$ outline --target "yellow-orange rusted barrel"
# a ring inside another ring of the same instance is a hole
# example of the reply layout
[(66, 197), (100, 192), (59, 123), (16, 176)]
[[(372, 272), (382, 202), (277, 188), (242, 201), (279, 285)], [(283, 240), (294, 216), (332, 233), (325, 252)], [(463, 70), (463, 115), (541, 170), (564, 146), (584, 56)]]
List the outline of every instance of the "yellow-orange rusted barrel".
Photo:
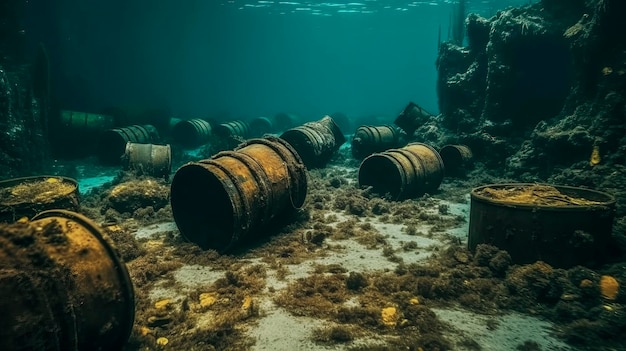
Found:
[(388, 194), (392, 199), (397, 200), (411, 198), (436, 191), (443, 180), (444, 172), (444, 165), (438, 152), (430, 146), (422, 143), (412, 143), (400, 149), (391, 149), (381, 153), (372, 154), (363, 160), (358, 170), (358, 179), (360, 187), (371, 186), (374, 192), (384, 195)]
[(295, 150), (284, 140), (274, 137), (249, 140), (233, 151), (223, 151), (206, 160), (189, 163), (179, 168), (172, 179), (171, 190), (171, 202), (174, 219), (182, 235), (204, 249), (214, 249), (220, 252), (225, 252), (244, 242), (252, 242), (254, 238), (265, 235), (269, 225), (301, 208), (307, 194), (307, 179), (304, 165)]
[(65, 210), (50, 210), (39, 213), (32, 220), (0, 225), (0, 307), (2, 314), (0, 321), (0, 350), (53, 350), (58, 351), (73, 350), (121, 350), (128, 339), (134, 322), (135, 309), (133, 288), (126, 268), (100, 227), (81, 214)]

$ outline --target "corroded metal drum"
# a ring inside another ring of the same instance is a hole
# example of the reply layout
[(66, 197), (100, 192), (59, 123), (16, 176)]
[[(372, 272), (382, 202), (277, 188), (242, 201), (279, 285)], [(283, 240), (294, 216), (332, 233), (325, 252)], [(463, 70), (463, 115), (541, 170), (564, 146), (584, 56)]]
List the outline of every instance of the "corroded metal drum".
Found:
[(416, 130), (420, 127), (432, 117), (432, 115), (421, 107), (411, 101), (405, 108), (398, 116), (395, 120), (394, 123), (403, 130), (410, 136), (412, 136)]
[(269, 225), (291, 214), (303, 205), (307, 191), (307, 177), (303, 163), (295, 150), (283, 140), (275, 137), (269, 137), (260, 139), (250, 139), (233, 151), (223, 151), (208, 159), (187, 164), (178, 169), (172, 180), (171, 189), (171, 203), (173, 215), (181, 234), (204, 249), (214, 249), (220, 252), (225, 252), (243, 243), (249, 243), (266, 234)]
[(464, 145), (454, 145), (450, 144), (442, 147), (439, 151), (439, 153), (443, 161), (447, 175), (461, 175), (465, 171), (470, 168), (471, 164), (470, 163), (473, 158), (473, 154), (471, 150), (468, 146)]
[(436, 191), (443, 180), (444, 172), (444, 165), (438, 152), (430, 146), (422, 143), (412, 143), (400, 149), (393, 149), (380, 153), (372, 154), (363, 160), (358, 170), (358, 179), (360, 187), (371, 186), (374, 192), (383, 195), (388, 194), (393, 200), (399, 200), (411, 198)]
[(360, 126), (355, 132), (351, 141), (351, 145), (352, 155), (357, 159), (362, 159), (374, 153), (384, 151), (389, 149), (401, 147), (403, 143), (400, 136), (400, 132), (393, 126), (384, 125), (382, 126)]
[(173, 126), (171, 131), (172, 137), (176, 143), (186, 148), (194, 148), (205, 144), (209, 142), (212, 134), (212, 128), (209, 122), (199, 118), (186, 120), (181, 120)]
[(323, 167), (340, 147), (345, 141), (345, 137), (334, 121), (330, 116), (326, 116), (318, 121), (306, 123), (302, 125), (291, 129), (284, 132), (280, 137), (289, 143), (298, 153), (307, 167), (312, 168)]
[(0, 321), (0, 350), (52, 350), (56, 351), (103, 350), (121, 350), (128, 339), (134, 322), (135, 311), (133, 287), (125, 266), (105, 237), (103, 230), (83, 215), (66, 210), (49, 210), (36, 215), (31, 221), (25, 220), (10, 224), (0, 224), (0, 307), (2, 314)]
[(274, 127), (272, 122), (269, 118), (265, 117), (259, 117), (252, 119), (249, 123), (250, 137), (261, 137), (267, 134), (274, 132)]
[(54, 209), (64, 209), (74, 211), (79, 211), (79, 187), (77, 181), (71, 178), (56, 176), (46, 175), (44, 176), (37, 176), (17, 178), (0, 181), (0, 222), (4, 222), (11, 223), (18, 220), (23, 217), (29, 218), (42, 211)]
[(111, 129), (103, 132), (100, 138), (98, 152), (100, 160), (104, 163), (109, 164), (120, 164), (125, 151), (126, 145), (127, 142), (151, 144), (159, 141), (159, 134), (156, 128), (151, 125), (133, 125), (127, 127)]
[(612, 195), (602, 192), (583, 188), (529, 183), (510, 183), (485, 185), (471, 190), (471, 201), (468, 246), (470, 250), (474, 250), (478, 244), (484, 243), (493, 245), (507, 251), (515, 264), (526, 264), (541, 260), (556, 267), (567, 268), (577, 265), (598, 265), (604, 261), (609, 248), (615, 207), (615, 199)]
[(232, 122), (221, 123), (215, 127), (215, 133), (219, 136), (223, 138), (232, 137), (237, 137), (243, 139), (247, 139), (250, 134), (250, 128), (247, 122), (240, 120), (230, 121)]
[(158, 178), (163, 178), (167, 179), (170, 176), (172, 159), (170, 145), (143, 144), (127, 142), (122, 164), (125, 170), (131, 171), (141, 175), (146, 175)]

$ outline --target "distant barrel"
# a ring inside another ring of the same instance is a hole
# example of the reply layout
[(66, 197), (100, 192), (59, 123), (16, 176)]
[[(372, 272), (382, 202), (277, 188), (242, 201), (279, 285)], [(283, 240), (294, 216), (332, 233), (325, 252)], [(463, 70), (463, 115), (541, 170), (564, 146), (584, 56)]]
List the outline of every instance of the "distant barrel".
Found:
[(284, 132), (280, 137), (290, 143), (300, 156), (306, 166), (310, 168), (323, 167), (340, 147), (345, 141), (345, 137), (334, 121), (330, 116), (326, 116), (318, 121), (306, 123), (302, 125), (291, 129)]
[(416, 130), (429, 120), (433, 116), (421, 107), (411, 101), (405, 108), (397, 117), (394, 122), (395, 124), (403, 130), (410, 136), (412, 136)]
[(360, 126), (355, 132), (351, 141), (351, 148), (353, 156), (358, 159), (362, 159), (374, 153), (384, 151), (389, 149), (401, 147), (403, 142), (400, 136), (400, 132), (395, 127), (387, 125), (382, 126)]
[(157, 129), (151, 125), (133, 125), (127, 127), (112, 129), (103, 132), (100, 138), (98, 152), (100, 160), (104, 163), (109, 164), (120, 164), (126, 148), (126, 143), (128, 142), (149, 144), (158, 142), (159, 136)]
[(71, 131), (75, 133), (91, 133), (96, 134), (114, 126), (114, 116), (102, 114), (91, 113), (68, 110), (62, 110), (60, 113), (60, 121), (61, 127), (68, 131)]
[(292, 128), (297, 126), (301, 122), (301, 118), (295, 114), (289, 113), (281, 112), (276, 114), (273, 118), (273, 122), (274, 128), (278, 131), (285, 131)]
[(172, 180), (171, 189), (171, 206), (175, 221), (182, 235), (204, 249), (214, 249), (220, 252), (225, 252), (239, 245), (252, 242), (266, 234), (269, 225), (291, 214), (303, 205), (307, 191), (307, 178), (304, 166), (296, 151), (282, 139), (271, 137), (249, 140), (233, 151), (220, 152), (209, 159), (186, 164), (177, 170)]
[(237, 120), (218, 124), (215, 128), (215, 133), (219, 136), (223, 138), (232, 137), (238, 137), (242, 139), (248, 139), (250, 134), (250, 129), (248, 123), (244, 121), (240, 120)]
[(265, 117), (259, 117), (252, 119), (249, 123), (250, 137), (261, 137), (266, 134), (274, 132), (274, 127), (272, 122), (269, 118)]
[(50, 210), (39, 213), (32, 220), (9, 224), (0, 224), (0, 305), (3, 314), (0, 320), (0, 350), (52, 350), (56, 351), (73, 350), (122, 350), (132, 330), (135, 313), (134, 293), (131, 281), (125, 265), (107, 239), (102, 229), (88, 218), (78, 213), (64, 210)]
[(444, 173), (444, 165), (438, 152), (430, 146), (422, 143), (412, 143), (400, 149), (391, 149), (381, 153), (372, 154), (363, 160), (358, 170), (358, 179), (360, 187), (371, 186), (373, 191), (382, 195), (388, 194), (392, 199), (397, 200), (412, 198), (437, 190), (443, 179)]
[(125, 170), (132, 171), (140, 175), (146, 175), (158, 178), (168, 178), (171, 171), (172, 158), (170, 145), (143, 144), (127, 142), (125, 152), (123, 158), (123, 166)]
[(173, 126), (171, 131), (172, 137), (177, 144), (185, 148), (194, 148), (205, 144), (209, 142), (212, 134), (212, 128), (209, 122), (199, 118), (186, 120), (181, 120)]

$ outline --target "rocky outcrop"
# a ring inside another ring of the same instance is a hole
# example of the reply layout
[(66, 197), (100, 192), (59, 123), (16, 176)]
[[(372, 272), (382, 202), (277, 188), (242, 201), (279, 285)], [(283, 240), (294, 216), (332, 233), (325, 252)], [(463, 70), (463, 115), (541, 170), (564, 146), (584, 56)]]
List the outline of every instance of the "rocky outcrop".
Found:
[(510, 177), (545, 179), (570, 166), (586, 164), (593, 149), (600, 150), (603, 164), (624, 162), (626, 148), (624, 99), (625, 95), (626, 45), (621, 39), (626, 33), (626, 26), (619, 14), (626, 13), (626, 3), (618, 0), (546, 0), (533, 5), (501, 11), (488, 20), (472, 14), (467, 17), (467, 47), (461, 47), (448, 43), (442, 43), (437, 64), (439, 72), (438, 87), (441, 125), (449, 130), (442, 142), (462, 142), (470, 145), (489, 167), (505, 169)]

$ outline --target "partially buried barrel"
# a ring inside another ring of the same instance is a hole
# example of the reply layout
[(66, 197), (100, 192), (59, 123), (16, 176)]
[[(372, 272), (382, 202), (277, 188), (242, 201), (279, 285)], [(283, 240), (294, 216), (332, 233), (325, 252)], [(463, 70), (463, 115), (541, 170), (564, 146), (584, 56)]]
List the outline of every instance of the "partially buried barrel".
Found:
[(127, 142), (123, 160), (123, 166), (125, 170), (132, 171), (140, 175), (145, 175), (160, 178), (168, 178), (171, 171), (171, 149), (170, 144), (166, 145), (144, 144)]
[(117, 255), (115, 250), (107, 241), (101, 228), (81, 214), (63, 210), (49, 210), (36, 215), (30, 222), (26, 220), (10, 224), (0, 224), (0, 307), (2, 314), (0, 321), (0, 350), (52, 350), (56, 351), (101, 350), (121, 350), (128, 339), (133, 326), (135, 311), (133, 290), (129, 275), (124, 264)]
[(422, 143), (412, 143), (400, 149), (393, 149), (380, 153), (372, 154), (363, 160), (358, 170), (358, 179), (360, 187), (371, 186), (373, 191), (382, 195), (388, 194), (392, 199), (397, 200), (411, 198), (436, 191), (443, 180), (444, 172), (444, 165), (438, 152), (430, 146)]
[(100, 160), (104, 163), (109, 164), (120, 164), (125, 151), (126, 145), (127, 142), (140, 143), (144, 143), (148, 144), (158, 142), (159, 136), (157, 129), (151, 125), (133, 125), (131, 126), (107, 130), (103, 132), (100, 138), (98, 152)]
[(36, 176), (16, 178), (0, 181), (0, 222), (11, 223), (23, 217), (29, 218), (42, 211), (54, 209), (63, 209), (75, 211), (79, 211), (79, 186), (75, 179), (59, 176), (46, 175), (42, 176)]
[(172, 180), (171, 189), (171, 206), (175, 221), (182, 235), (204, 249), (214, 249), (220, 252), (225, 252), (242, 243), (248, 243), (263, 235), (270, 225), (280, 218), (284, 218), (303, 205), (307, 191), (307, 179), (304, 165), (297, 153), (289, 144), (279, 138), (268, 137), (260, 139), (250, 139), (234, 151), (223, 151), (208, 159), (187, 164), (178, 169)]
[(340, 147), (345, 141), (345, 137), (334, 121), (330, 116), (324, 116), (321, 120), (313, 122), (308, 122), (302, 125), (284, 132), (280, 137), (289, 143), (298, 153), (307, 167), (312, 168), (323, 167)]
[(171, 135), (175, 142), (185, 148), (194, 148), (208, 143), (212, 134), (212, 128), (209, 122), (199, 118), (187, 120), (181, 120), (172, 127)]
[(351, 148), (353, 156), (358, 159), (362, 159), (376, 152), (381, 152), (386, 150), (403, 146), (401, 140), (399, 131), (393, 126), (384, 125), (382, 126), (360, 126), (355, 132), (351, 141)]
[(527, 264), (540, 260), (558, 268), (569, 268), (576, 265), (587, 265), (596, 266), (606, 261), (612, 242), (611, 237), (615, 205), (615, 198), (610, 194), (594, 190), (568, 186), (528, 183), (485, 184), (472, 190), (471, 194), (468, 246), (469, 250), (475, 250), (478, 244), (489, 244), (507, 251), (515, 264)]

